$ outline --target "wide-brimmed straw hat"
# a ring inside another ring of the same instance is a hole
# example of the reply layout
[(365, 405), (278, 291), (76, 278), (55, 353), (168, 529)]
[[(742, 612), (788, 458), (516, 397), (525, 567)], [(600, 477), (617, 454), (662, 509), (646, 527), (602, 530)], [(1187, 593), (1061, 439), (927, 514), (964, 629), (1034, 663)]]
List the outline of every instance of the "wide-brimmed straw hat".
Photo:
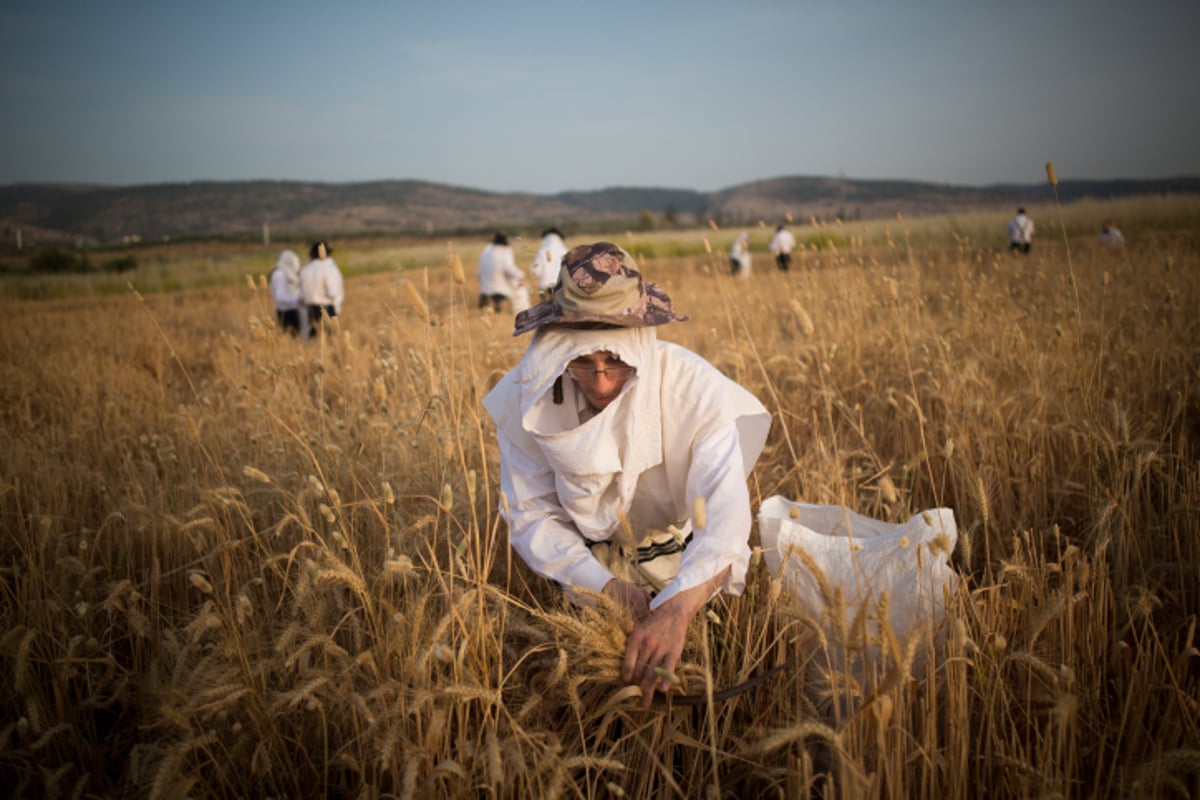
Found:
[(655, 326), (688, 318), (674, 312), (669, 296), (656, 284), (644, 280), (632, 256), (616, 245), (606, 241), (574, 247), (565, 254), (552, 299), (521, 312), (516, 316), (514, 336), (543, 326), (606, 325), (621, 327)]

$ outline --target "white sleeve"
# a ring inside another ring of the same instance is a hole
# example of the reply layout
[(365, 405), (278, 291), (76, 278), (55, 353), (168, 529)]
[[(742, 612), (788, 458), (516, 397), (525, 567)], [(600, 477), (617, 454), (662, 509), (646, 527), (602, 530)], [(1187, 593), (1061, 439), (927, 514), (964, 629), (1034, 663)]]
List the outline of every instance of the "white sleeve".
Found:
[(336, 312), (340, 315), (342, 303), (344, 299), (344, 287), (342, 275), (336, 265), (331, 263), (326, 272), (325, 289), (328, 297)]
[(731, 567), (730, 573), (719, 589), (730, 594), (740, 594), (744, 588), (750, 553), (749, 542), (751, 510), (737, 426), (733, 423), (709, 431), (693, 445), (686, 484), (686, 492), (690, 512), (695, 497), (705, 498), (706, 527), (693, 529), (693, 538), (683, 553), (678, 574), (652, 601), (651, 608), (655, 609), (676, 593), (701, 584), (717, 575), (727, 566)]
[(510, 545), (535, 573), (566, 586), (599, 591), (614, 577), (593, 555), (558, 499), (553, 471), (548, 464), (536, 462), (514, 445), (502, 430), (497, 433), (500, 455), (500, 484), (508, 502), (508, 512), (500, 511), (508, 523)]
[(298, 300), (300, 304), (305, 306), (310, 304), (309, 297), (311, 296), (309, 283), (310, 279), (307, 273), (302, 270), (299, 276), (299, 295)]
[(272, 274), (270, 282), (270, 291), (277, 308), (283, 308), (290, 305), (293, 306), (298, 302), (298, 293), (294, 294), (290, 289), (285, 275), (282, 270), (276, 269)]
[(516, 265), (515, 260), (511, 254), (503, 265), (504, 273), (511, 283), (515, 286), (523, 284), (525, 280), (525, 273)]

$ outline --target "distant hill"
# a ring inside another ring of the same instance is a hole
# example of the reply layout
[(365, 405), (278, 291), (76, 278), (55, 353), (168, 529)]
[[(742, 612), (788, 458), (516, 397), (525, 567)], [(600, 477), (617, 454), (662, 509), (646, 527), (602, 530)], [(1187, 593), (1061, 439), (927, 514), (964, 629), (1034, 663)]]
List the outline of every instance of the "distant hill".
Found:
[[(797, 222), (817, 218), (869, 219), (903, 213), (913, 216), (1050, 201), (1053, 197), (1050, 186), (1007, 184), (970, 187), (911, 181), (854, 180), (828, 177), (789, 176), (753, 182), (708, 193), (668, 188), (619, 187), (545, 195), (491, 192), (420, 181), (384, 181), (341, 184), (273, 181), (176, 183), (120, 187), (71, 184), (21, 184), (0, 186), (0, 224), (5, 230), (5, 241), (12, 242), (19, 228), (29, 243), (57, 239), (107, 243), (133, 239), (149, 241), (167, 238), (258, 237), (266, 223), (274, 237), (378, 234), (481, 231), (493, 228), (530, 229), (552, 224), (568, 227), (619, 228), (636, 224), (640, 215), (648, 211), (657, 221), (670, 214), (683, 225), (712, 218), (724, 224), (775, 222), (790, 213)], [(1109, 198), (1129, 195), (1200, 192), (1198, 176), (1150, 180), (1068, 181), (1059, 184), (1059, 195), (1065, 202), (1084, 197)]]

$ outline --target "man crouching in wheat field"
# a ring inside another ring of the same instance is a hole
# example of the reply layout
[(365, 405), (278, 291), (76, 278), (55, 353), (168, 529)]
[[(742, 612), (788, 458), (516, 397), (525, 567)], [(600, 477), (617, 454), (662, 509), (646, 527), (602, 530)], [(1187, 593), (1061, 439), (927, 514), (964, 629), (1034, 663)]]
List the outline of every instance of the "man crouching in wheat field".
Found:
[(650, 706), (659, 668), (673, 672), (682, 652), (690, 619), (719, 590), (738, 595), (744, 588), (750, 553), (751, 510), (746, 480), (764, 444), (771, 415), (754, 396), (697, 355), (677, 345), (656, 340), (656, 326), (681, 320), (663, 289), (643, 279), (632, 257), (613, 243), (577, 246), (565, 255), (552, 299), (517, 315), (514, 335), (535, 331), (522, 360), (483, 400), (497, 425), (506, 518), (512, 547), (535, 572), (568, 588), (602, 592), (631, 611), (635, 623), (623, 658), (622, 679), (642, 687), (642, 707)]

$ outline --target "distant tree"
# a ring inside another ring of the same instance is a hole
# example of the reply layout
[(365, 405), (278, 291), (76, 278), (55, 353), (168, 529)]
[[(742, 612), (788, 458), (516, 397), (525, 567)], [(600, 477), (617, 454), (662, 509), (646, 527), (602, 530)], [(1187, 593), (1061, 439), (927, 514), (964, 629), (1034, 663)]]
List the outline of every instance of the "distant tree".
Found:
[(662, 214), (662, 218), (664, 227), (671, 228), (678, 227), (679, 221), (678, 216), (678, 212), (673, 205), (668, 205)]
[(32, 272), (58, 273), (87, 271), (90, 267), (86, 254), (78, 255), (66, 249), (58, 247), (48, 247), (37, 251), (29, 258), (29, 267)]
[(637, 228), (640, 231), (649, 231), (655, 229), (655, 222), (652, 213), (647, 209), (642, 209), (639, 213), (638, 217)]
[(126, 255), (107, 261), (104, 265), (104, 271), (120, 273), (136, 269), (138, 263), (136, 257), (132, 255)]

